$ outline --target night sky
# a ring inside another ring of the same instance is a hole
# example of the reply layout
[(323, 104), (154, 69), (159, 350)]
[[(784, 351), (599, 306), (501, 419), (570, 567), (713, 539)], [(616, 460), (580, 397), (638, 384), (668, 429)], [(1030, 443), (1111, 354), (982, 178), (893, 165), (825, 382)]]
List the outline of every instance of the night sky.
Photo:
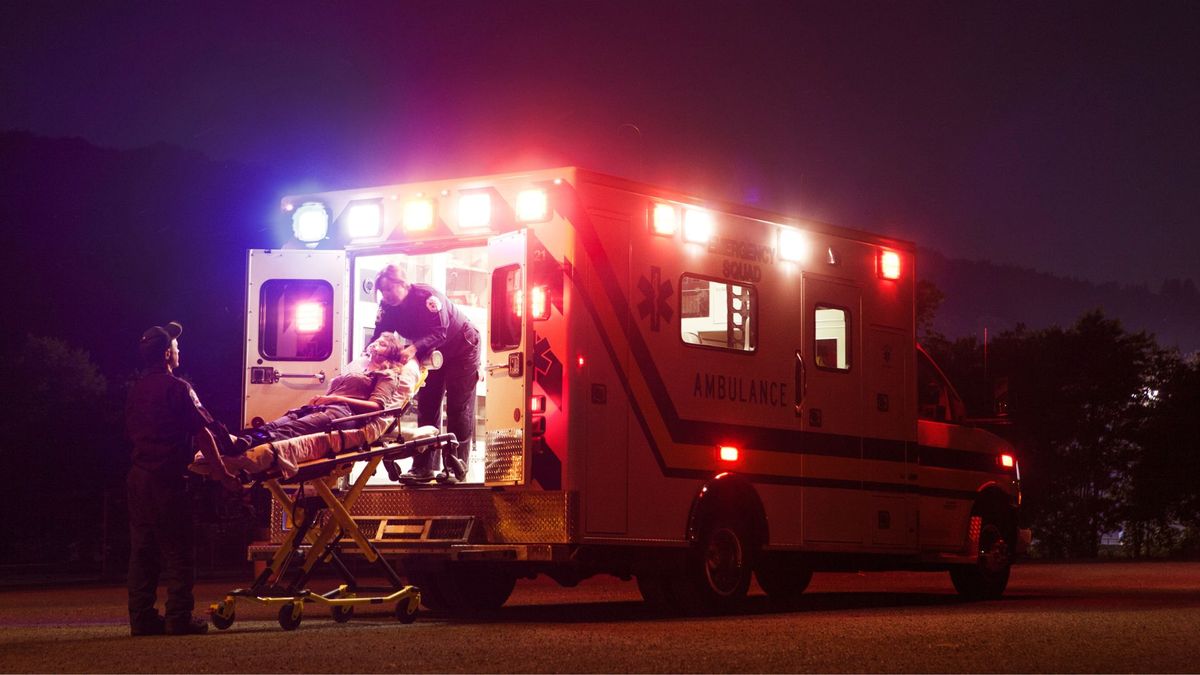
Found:
[(1088, 280), (1157, 285), (1169, 277), (1198, 279), (1200, 180), (1200, 2), (703, 3), (199, 2), (5, 2), (0, 6), (0, 127), (123, 149), (166, 143), (219, 159), (271, 167), (293, 183), (279, 186), (280, 194), (306, 187), (331, 188), (556, 165), (573, 164), (704, 195), (910, 239), (953, 257), (990, 260)]

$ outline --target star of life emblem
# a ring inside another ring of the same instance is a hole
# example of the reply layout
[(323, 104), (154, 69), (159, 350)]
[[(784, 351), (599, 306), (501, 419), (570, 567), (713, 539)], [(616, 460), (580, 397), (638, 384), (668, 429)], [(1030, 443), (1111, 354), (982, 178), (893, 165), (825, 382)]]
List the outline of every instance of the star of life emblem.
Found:
[(433, 313), (439, 313), (442, 309), (442, 304), (439, 298), (431, 295), (426, 299), (426, 306), (429, 311)]

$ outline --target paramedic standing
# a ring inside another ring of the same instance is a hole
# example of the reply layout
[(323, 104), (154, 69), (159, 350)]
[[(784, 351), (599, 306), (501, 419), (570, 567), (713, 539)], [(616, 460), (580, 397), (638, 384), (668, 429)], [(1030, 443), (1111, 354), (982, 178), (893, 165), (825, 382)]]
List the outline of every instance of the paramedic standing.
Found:
[[(192, 461), (194, 440), (228, 489), (237, 489), (237, 481), (223, 463), (208, 425), (214, 422), (189, 384), (173, 374), (181, 358), (177, 340), (183, 328), (175, 322), (153, 327), (143, 333), (139, 346), (145, 374), (131, 387), (126, 408), (127, 431), (132, 443), (132, 465), (127, 480), (131, 548), (128, 575), (128, 603), (132, 636), (165, 634), (177, 635), (206, 633), (207, 622), (192, 615), (195, 558), (191, 498), (185, 488), (186, 467)], [(160, 575), (166, 585), (165, 617), (157, 613), (155, 606)]]
[[(443, 395), (446, 400), (447, 417), (446, 430), (456, 436), (459, 443), (455, 456), (443, 456), (444, 471), (436, 476), (439, 482), (453, 484), (464, 480), (475, 426), (476, 392), (480, 366), (480, 335), (461, 309), (447, 299), (444, 293), (428, 285), (407, 283), (402, 267), (390, 263), (380, 271), (375, 280), (381, 299), (373, 340), (384, 331), (396, 331), (413, 343), (404, 348), (406, 353), (424, 362), (436, 348), (444, 358), (441, 368), (429, 371), (425, 385), (417, 392), (418, 424), (441, 427), (441, 414)], [(435, 478), (436, 460), (430, 452), (415, 455), (412, 470), (400, 478), (406, 483), (427, 483)]]

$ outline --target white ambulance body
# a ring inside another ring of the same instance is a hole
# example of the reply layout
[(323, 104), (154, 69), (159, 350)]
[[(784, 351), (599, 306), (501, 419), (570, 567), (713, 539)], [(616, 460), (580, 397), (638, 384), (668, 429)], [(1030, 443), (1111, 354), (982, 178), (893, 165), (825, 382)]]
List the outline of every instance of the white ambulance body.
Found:
[[(478, 427), (467, 481), (454, 487), (402, 487), (377, 474), (352, 511), (372, 540), (422, 588), (426, 605), (454, 610), (502, 605), (517, 578), (545, 572), (566, 585), (598, 572), (636, 578), (646, 599), (689, 609), (728, 609), (743, 598), (753, 570), (769, 595), (787, 601), (802, 592), (814, 569), (948, 569), (961, 594), (991, 598), (1003, 592), (1012, 558), (1029, 538), (1018, 526), (1019, 478), (1011, 448), (996, 436), (964, 424), (962, 402), (914, 340), (915, 248), (907, 242), (709, 201), (572, 168), (290, 196), (282, 202), (296, 238), (283, 249), (250, 251), (244, 422), (271, 418), (312, 396), (367, 344), (377, 313), (374, 275), (387, 262), (404, 265), (410, 281), (433, 284), (464, 310), (483, 335)], [(271, 523), (276, 543), (288, 522), (277, 506)]]

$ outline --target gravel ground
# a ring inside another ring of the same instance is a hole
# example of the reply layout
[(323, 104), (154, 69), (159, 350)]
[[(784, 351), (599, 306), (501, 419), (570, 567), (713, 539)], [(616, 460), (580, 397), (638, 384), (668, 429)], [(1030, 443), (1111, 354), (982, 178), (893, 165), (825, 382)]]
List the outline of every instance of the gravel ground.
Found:
[[(349, 624), (334, 624), (323, 611), (311, 610), (298, 630), (282, 632), (271, 608), (240, 602), (234, 627), (204, 636), (129, 638), (124, 615), (124, 588), (109, 586), (79, 586), (0, 590), (0, 672), (979, 672), (1197, 672), (1200, 668), (1200, 564), (1171, 563), (1018, 565), (1005, 599), (983, 603), (959, 603), (944, 573), (817, 574), (802, 607), (788, 612), (774, 610), (757, 594), (747, 612), (736, 616), (685, 618), (655, 616), (643, 609), (635, 585), (607, 577), (589, 580), (574, 589), (562, 589), (547, 580), (522, 581), (505, 609), (469, 620), (452, 620), (423, 612), (415, 624), (404, 626), (392, 619), (390, 607), (357, 614)], [(209, 582), (197, 586), (198, 603), (220, 599), (231, 584)]]

